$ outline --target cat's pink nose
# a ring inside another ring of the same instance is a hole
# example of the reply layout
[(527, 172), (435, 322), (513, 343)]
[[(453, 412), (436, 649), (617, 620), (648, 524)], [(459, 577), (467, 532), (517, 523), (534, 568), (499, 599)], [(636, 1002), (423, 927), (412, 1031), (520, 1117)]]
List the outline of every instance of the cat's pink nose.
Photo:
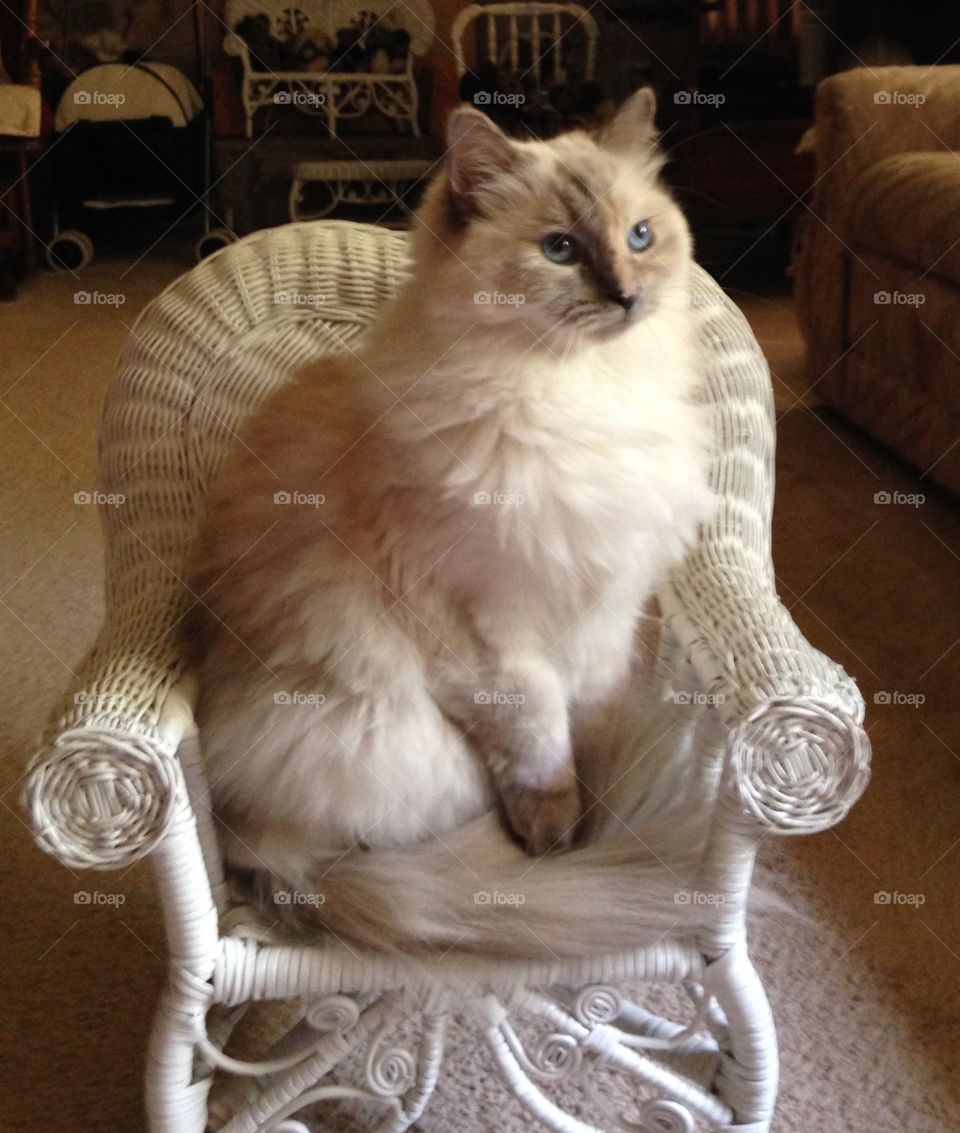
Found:
[(636, 290), (632, 289), (613, 293), (610, 297), (611, 300), (621, 306), (625, 311), (629, 311), (635, 306), (637, 299), (637, 295)]

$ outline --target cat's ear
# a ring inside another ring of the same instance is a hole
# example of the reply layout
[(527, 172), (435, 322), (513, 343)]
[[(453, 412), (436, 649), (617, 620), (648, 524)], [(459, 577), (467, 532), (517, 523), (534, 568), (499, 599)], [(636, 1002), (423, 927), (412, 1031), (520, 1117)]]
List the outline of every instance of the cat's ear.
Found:
[(652, 88), (644, 87), (632, 94), (618, 109), (612, 118), (601, 130), (597, 138), (598, 144), (609, 151), (627, 156), (636, 155), (651, 148), (657, 137), (655, 124), (656, 98)]
[(449, 118), (447, 129), (448, 154), (447, 163), (450, 187), (457, 196), (474, 200), (489, 182), (508, 171), (517, 159), (517, 151), (503, 131), (484, 113), (469, 107), (461, 107), (454, 111)]

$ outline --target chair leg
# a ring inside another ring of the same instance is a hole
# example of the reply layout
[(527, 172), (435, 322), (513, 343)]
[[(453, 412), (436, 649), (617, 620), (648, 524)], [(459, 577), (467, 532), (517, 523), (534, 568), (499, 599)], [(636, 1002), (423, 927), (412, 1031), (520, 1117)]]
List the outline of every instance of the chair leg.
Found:
[(736, 1121), (725, 1133), (769, 1133), (777, 1094), (779, 1071), (778, 1049), (774, 1022), (767, 998), (759, 977), (748, 956), (745, 944), (738, 944), (710, 964), (703, 982), (704, 990), (714, 998), (726, 1019), (714, 1021), (712, 1029), (721, 1051), (721, 1065), (715, 1086), (717, 1093), (735, 1113)]
[(204, 1032), (206, 1001), (195, 996), (169, 987), (163, 993), (154, 1021), (148, 1052), (146, 1080), (146, 1104), (149, 1133), (203, 1133), (207, 1125), (207, 1098), (212, 1080), (210, 1073), (197, 1077), (195, 1058), (197, 1035)]

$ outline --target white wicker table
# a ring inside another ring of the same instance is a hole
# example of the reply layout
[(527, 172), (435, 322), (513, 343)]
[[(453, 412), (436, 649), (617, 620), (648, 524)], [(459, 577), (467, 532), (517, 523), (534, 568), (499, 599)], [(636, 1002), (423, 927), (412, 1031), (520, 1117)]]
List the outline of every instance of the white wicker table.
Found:
[[(295, 163), (292, 168), (292, 181), (289, 199), (289, 213), (291, 221), (312, 220), (326, 216), (340, 204), (387, 205), (397, 203), (409, 187), (427, 175), (434, 167), (435, 161), (428, 159), (389, 159), (383, 160), (340, 159)], [(320, 182), (326, 189), (326, 199), (319, 207), (309, 210), (304, 207), (305, 185)]]

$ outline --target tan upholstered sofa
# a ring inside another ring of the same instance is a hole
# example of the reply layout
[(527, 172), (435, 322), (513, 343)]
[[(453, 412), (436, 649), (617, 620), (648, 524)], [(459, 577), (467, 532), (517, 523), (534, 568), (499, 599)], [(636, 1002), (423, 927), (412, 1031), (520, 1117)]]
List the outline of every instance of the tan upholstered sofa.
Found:
[(815, 135), (817, 177), (797, 272), (797, 310), (808, 349), (811, 382), (826, 403), (897, 451), (923, 474), (960, 493), (960, 66), (859, 69), (826, 79), (817, 90)]

